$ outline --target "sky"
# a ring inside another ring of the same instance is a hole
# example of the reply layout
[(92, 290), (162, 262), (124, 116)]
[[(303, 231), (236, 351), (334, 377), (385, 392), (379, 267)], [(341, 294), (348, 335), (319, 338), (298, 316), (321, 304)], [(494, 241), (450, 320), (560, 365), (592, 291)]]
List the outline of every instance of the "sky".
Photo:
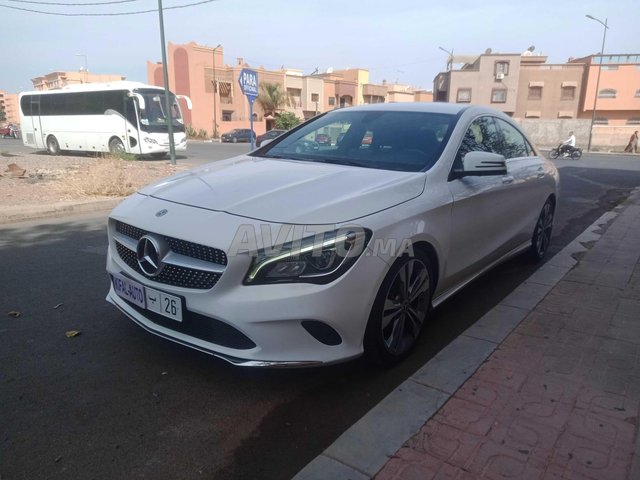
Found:
[[(490, 47), (495, 54), (523, 52), (532, 45), (553, 64), (599, 52), (604, 28), (596, 22), (585, 18), (586, 13), (609, 22), (605, 53), (640, 53), (640, 10), (637, 0), (542, 0), (525, 2), (500, 0), (467, 1), (389, 0), (217, 0), (203, 5), (164, 11), (165, 39), (173, 43), (195, 42), (211, 46), (223, 44), (225, 64), (233, 64), (239, 56), (252, 66), (302, 68), (306, 74), (319, 70), (360, 67), (370, 69), (370, 81), (377, 83), (384, 80), (412, 85), (417, 88), (432, 89), (434, 76), (445, 68), (447, 55), (440, 47), (458, 54), (480, 54)], [(0, 0), (0, 43), (4, 46), (0, 61), (0, 90), (18, 92), (32, 89), (32, 78), (57, 70), (79, 70), (86, 54), (89, 72), (125, 75), (130, 80), (146, 82), (146, 61), (161, 61), (161, 47), (157, 12), (138, 15), (89, 17), (53, 16), (3, 8), (9, 6), (67, 13), (114, 13), (157, 8), (157, 0), (134, 0), (103, 6), (55, 6), (26, 3), (22, 0)], [(183, 5), (198, 0), (163, 0), (164, 7)], [(108, 0), (39, 0), (43, 2), (89, 3)]]

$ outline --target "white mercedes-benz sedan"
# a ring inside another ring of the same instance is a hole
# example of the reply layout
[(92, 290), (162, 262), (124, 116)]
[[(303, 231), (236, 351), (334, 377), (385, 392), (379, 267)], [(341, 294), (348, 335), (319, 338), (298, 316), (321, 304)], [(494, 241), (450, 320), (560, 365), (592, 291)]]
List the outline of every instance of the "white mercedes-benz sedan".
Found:
[[(157, 335), (243, 366), (307, 366), (345, 361), (364, 354), (377, 363), (392, 364), (408, 356), (433, 308), (494, 265), (520, 252), (540, 261), (548, 248), (558, 196), (558, 174), (554, 165), (542, 157), (510, 117), (489, 108), (438, 103), (382, 104), (340, 109), (316, 117), (246, 155), (211, 163), (145, 187), (115, 208), (108, 222), (109, 248), (107, 268), (112, 283), (106, 299), (139, 325)], [(314, 139), (329, 137), (321, 146)]]

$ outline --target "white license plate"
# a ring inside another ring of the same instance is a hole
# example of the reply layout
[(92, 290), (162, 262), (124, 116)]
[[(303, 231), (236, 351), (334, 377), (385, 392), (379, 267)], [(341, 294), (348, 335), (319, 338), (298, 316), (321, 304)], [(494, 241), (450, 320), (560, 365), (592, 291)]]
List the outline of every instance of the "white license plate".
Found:
[(182, 322), (182, 305), (181, 298), (176, 296), (167, 294), (163, 292), (145, 286), (126, 277), (114, 273), (113, 278), (114, 289), (118, 295), (142, 308), (147, 309), (176, 321)]

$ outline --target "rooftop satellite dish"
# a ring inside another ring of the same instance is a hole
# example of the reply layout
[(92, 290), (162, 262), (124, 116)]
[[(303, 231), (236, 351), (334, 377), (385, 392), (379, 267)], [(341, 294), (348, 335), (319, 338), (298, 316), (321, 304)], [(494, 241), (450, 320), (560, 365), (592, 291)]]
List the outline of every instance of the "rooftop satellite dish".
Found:
[(79, 69), (79, 71), (82, 71), (80, 72), (84, 71), (84, 67), (82, 65)]
[(531, 52), (533, 52), (535, 50), (535, 46), (531, 45), (533, 46), (530, 46), (527, 50)]
[(331, 74), (329, 73), (333, 73), (334, 70), (333, 67), (329, 67), (326, 69), (326, 73)]
[(488, 55), (492, 53), (492, 49), (490, 48), (488, 48), (485, 50), (485, 54)]

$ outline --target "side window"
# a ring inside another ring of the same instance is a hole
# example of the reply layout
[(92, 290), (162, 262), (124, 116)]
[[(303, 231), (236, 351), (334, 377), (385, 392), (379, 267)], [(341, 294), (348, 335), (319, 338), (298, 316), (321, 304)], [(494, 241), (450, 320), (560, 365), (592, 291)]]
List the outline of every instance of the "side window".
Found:
[(501, 130), (504, 138), (501, 151), (500, 153), (507, 159), (529, 156), (529, 150), (526, 144), (526, 142), (522, 134), (513, 126), (501, 119), (495, 119)]
[(463, 166), (462, 158), (471, 151), (478, 151), (496, 153), (500, 153), (500, 146), (502, 139), (492, 117), (480, 117), (471, 124), (466, 132), (459, 149), (454, 160), (453, 167), (454, 170), (462, 170)]

